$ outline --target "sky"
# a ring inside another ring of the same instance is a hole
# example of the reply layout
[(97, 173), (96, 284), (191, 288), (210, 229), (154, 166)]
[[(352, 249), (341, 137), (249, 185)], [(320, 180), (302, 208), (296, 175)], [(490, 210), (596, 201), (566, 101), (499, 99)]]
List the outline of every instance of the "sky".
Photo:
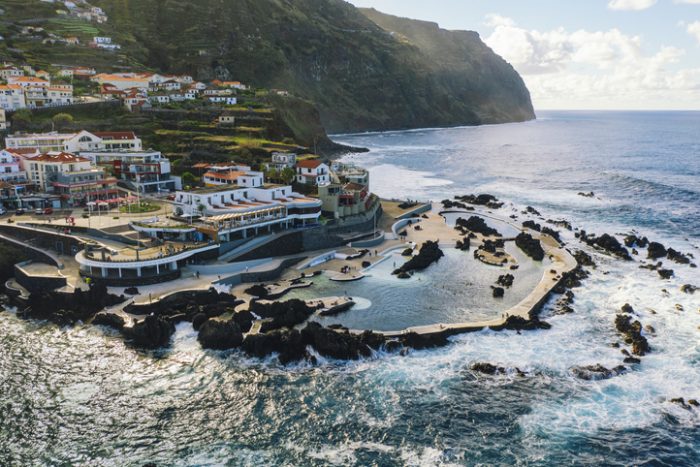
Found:
[(528, 85), (536, 109), (700, 110), (700, 0), (384, 0), (348, 0), (355, 6), (368, 7), (399, 16), (436, 22), (444, 29), (476, 30), (486, 44), (515, 67)]

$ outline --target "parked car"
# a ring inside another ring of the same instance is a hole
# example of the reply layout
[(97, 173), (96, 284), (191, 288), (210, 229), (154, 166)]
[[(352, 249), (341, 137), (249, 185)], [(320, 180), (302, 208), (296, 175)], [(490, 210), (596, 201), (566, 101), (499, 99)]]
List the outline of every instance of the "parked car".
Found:
[(0, 206), (0, 216), (7, 214), (7, 213), (6, 209), (2, 206)]
[(49, 207), (45, 208), (37, 208), (35, 211), (35, 215), (49, 215), (53, 214), (53, 209)]
[(23, 208), (19, 208), (15, 210), (15, 215), (22, 215), (26, 214), (26, 210)]

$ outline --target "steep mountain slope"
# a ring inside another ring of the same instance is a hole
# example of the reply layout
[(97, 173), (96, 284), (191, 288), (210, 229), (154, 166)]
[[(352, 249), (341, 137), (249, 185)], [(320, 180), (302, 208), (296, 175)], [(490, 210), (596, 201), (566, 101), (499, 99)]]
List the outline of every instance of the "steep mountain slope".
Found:
[[(286, 89), (318, 105), (323, 123), (329, 131), (358, 131), (521, 121), (534, 118), (528, 91), (516, 72), (482, 43), (475, 32), (445, 32), (434, 24), (391, 17), (372, 10), (360, 10), (341, 0), (91, 0), (92, 4), (103, 8), (110, 17), (106, 25), (94, 25), (124, 47), (110, 56), (114, 68), (139, 64), (165, 72), (188, 72), (202, 80), (217, 78), (237, 79), (261, 87)], [(95, 51), (69, 52), (62, 55), (33, 48), (31, 55), (34, 60), (57, 64), (56, 55), (63, 61), (78, 60), (102, 64), (108, 62), (110, 52)]]

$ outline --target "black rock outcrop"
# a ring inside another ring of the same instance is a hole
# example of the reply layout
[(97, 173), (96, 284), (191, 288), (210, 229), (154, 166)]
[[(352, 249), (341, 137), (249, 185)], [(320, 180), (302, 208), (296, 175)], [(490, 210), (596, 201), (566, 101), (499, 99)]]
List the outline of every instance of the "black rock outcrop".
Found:
[(430, 266), (433, 263), (438, 261), (444, 255), (437, 242), (430, 241), (426, 241), (421, 247), (418, 254), (414, 256), (403, 265), (392, 273), (395, 275), (406, 274), (415, 271), (423, 270)]
[(198, 337), (198, 341), (203, 348), (217, 350), (226, 350), (239, 347), (243, 341), (243, 335), (239, 326), (231, 320), (227, 321), (223, 321), (215, 319), (209, 319), (200, 326)]
[(542, 261), (545, 255), (544, 251), (539, 240), (535, 239), (529, 234), (522, 232), (516, 237), (515, 241), (516, 245), (527, 255), (536, 261)]

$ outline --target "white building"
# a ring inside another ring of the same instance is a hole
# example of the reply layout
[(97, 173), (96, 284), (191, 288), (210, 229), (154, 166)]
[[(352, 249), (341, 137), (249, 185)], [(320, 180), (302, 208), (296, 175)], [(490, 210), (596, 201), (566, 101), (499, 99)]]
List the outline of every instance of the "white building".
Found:
[(79, 153), (85, 151), (116, 150), (122, 149), (142, 151), (142, 141), (132, 132), (93, 132), (82, 131), (78, 133), (61, 133), (55, 132), (36, 134), (13, 134), (5, 139), (6, 148), (14, 149), (37, 148), (40, 152), (57, 151), (62, 151), (74, 153)]
[(330, 183), (330, 170), (328, 165), (317, 159), (313, 160), (308, 160), (300, 161), (296, 164), (297, 174), (297, 182), (301, 184), (324, 185)]
[(206, 187), (213, 187), (225, 185), (232, 185), (244, 187), (262, 187), (264, 184), (264, 173), (252, 171), (249, 166), (225, 164), (215, 165), (210, 166), (202, 178)]
[(17, 77), (10, 77), (6, 80), (8, 84), (15, 84), (20, 86), (24, 88), (29, 87), (48, 87), (51, 83), (47, 80), (42, 78), (29, 76), (19, 76)]
[(24, 90), (20, 85), (0, 85), (0, 108), (11, 111), (27, 107)]
[(163, 191), (172, 191), (180, 188), (178, 179), (171, 178), (171, 162), (158, 151), (111, 150), (113, 151), (80, 152), (81, 156), (90, 159), (93, 164), (104, 167), (109, 167), (116, 178), (133, 186), (138, 191), (144, 193)]
[(7, 150), (0, 150), (0, 181), (3, 182), (15, 184), (15, 183), (20, 184), (27, 182), (27, 175), (22, 166), (22, 160), (19, 155)]
[(290, 168), (294, 169), (296, 165), (297, 154), (293, 153), (289, 153), (273, 152), (271, 156), (271, 162), (266, 164), (269, 169), (274, 169), (280, 171), (286, 168)]
[(0, 79), (6, 81), (11, 78), (14, 78), (24, 76), (25, 72), (20, 68), (10, 65), (0, 67)]
[(0, 108), (0, 131), (5, 131), (9, 126), (9, 125), (6, 119), (6, 114), (4, 108)]
[(226, 96), (218, 96), (214, 95), (212, 96), (207, 96), (207, 98), (210, 102), (215, 103), (219, 103), (227, 105), (236, 105), (237, 103), (237, 99), (236, 97)]

